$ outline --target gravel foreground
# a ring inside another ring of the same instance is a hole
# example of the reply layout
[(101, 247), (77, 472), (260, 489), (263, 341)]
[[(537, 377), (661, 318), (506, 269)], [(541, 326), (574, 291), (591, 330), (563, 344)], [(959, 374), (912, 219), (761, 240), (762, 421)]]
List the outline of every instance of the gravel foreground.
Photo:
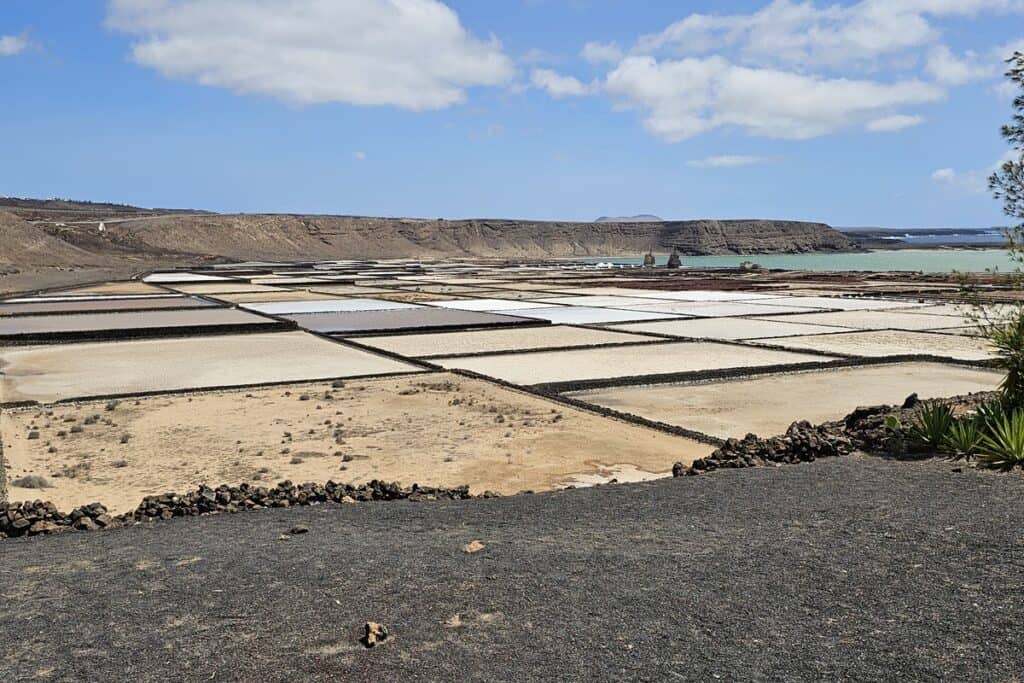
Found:
[[(857, 455), (786, 467), (722, 471), (712, 475), (500, 499), (427, 503), (371, 503), (271, 510), (168, 522), (120, 530), (4, 541), (0, 552), (0, 680), (498, 680), (860, 680), (929, 679), (1013, 681), (1024, 669), (1019, 637), (1024, 612), (1024, 476), (980, 472), (945, 461), (898, 462)], [(387, 624), (393, 637), (372, 650), (357, 642), (368, 620)], [(486, 546), (473, 554), (462, 550), (473, 539)], [(308, 526), (308, 534), (289, 535), (295, 525)]]

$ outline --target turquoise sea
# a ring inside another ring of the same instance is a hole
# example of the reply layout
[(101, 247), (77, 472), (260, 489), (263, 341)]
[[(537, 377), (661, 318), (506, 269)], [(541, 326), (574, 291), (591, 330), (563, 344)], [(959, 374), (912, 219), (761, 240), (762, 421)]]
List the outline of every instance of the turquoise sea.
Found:
[[(860, 253), (726, 256), (682, 256), (683, 267), (706, 268), (735, 267), (745, 261), (756, 263), (766, 268), (777, 269), (819, 271), (861, 271), (960, 272), (982, 272), (995, 268), (1003, 272), (1011, 271), (1016, 267), (1003, 249), (974, 250), (970, 249), (938, 249), (934, 250), (910, 250), (872, 251)], [(599, 258), (575, 259), (589, 263), (612, 263), (620, 265), (642, 265), (642, 257), (609, 257)], [(667, 261), (667, 254), (657, 255), (657, 262), (660, 266)]]

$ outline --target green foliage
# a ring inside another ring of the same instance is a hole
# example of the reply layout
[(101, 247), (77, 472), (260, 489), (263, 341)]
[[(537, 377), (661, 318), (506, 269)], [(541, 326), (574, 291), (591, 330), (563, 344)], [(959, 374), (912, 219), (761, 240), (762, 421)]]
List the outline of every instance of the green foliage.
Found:
[[(989, 185), (995, 198), (1002, 201), (1004, 213), (1018, 223), (1005, 229), (1008, 253), (1015, 266), (1010, 283), (1018, 289), (1024, 289), (1024, 223), (1019, 222), (1024, 220), (1024, 53), (1017, 51), (1007, 60), (1008, 68), (1005, 75), (1018, 92), (1013, 102), (1014, 113), (1010, 123), (1002, 128), (1002, 134), (1012, 148), (1001, 166), (989, 177)], [(1003, 395), (1003, 403), (1010, 409), (1024, 408), (1024, 308), (1016, 306), (1009, 315), (975, 301), (974, 321), (983, 335), (989, 339), (997, 354), (997, 363), (1007, 374), (1000, 388)]]
[(983, 437), (978, 450), (978, 460), (983, 464), (991, 467), (1008, 468), (1024, 462), (1024, 412), (1018, 410), (1006, 413), (999, 418), (987, 424), (986, 433)]
[(950, 427), (945, 439), (944, 446), (954, 457), (970, 458), (976, 454), (984, 437), (983, 428), (984, 424), (980, 419), (960, 419), (953, 422)]
[(995, 327), (990, 331), (989, 340), (996, 354), (996, 364), (1007, 373), (999, 386), (1004, 405), (1011, 409), (1024, 408), (1024, 314), (1017, 316), (1004, 325)]
[(997, 400), (990, 400), (979, 404), (976, 409), (975, 414), (975, 419), (979, 422), (982, 427), (983, 431), (987, 431), (987, 426), (1000, 420), (1005, 416), (1007, 412), (1005, 407), (1001, 401)]
[(911, 441), (920, 446), (938, 450), (943, 447), (954, 421), (953, 412), (949, 406), (941, 403), (933, 402), (922, 404), (914, 414), (908, 432)]
[(902, 433), (903, 427), (901, 422), (897, 416), (891, 414), (886, 417), (884, 423), (885, 428), (895, 433)]

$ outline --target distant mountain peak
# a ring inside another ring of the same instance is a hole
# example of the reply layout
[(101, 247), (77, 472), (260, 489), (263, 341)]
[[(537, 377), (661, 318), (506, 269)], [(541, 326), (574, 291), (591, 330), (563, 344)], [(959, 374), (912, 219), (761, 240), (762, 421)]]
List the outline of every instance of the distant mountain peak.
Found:
[(597, 223), (616, 223), (620, 222), (624, 223), (635, 222), (633, 223), (646, 222), (663, 222), (663, 219), (655, 215), (647, 214), (641, 214), (627, 217), (617, 217), (601, 216), (594, 221)]

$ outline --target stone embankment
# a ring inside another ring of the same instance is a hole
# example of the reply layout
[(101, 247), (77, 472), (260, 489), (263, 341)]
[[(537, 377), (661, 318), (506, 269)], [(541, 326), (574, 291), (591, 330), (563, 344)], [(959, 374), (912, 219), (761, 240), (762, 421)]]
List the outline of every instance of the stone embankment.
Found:
[(454, 500), (496, 497), (494, 493), (488, 492), (472, 497), (467, 486), (455, 488), (407, 487), (374, 480), (367, 484), (356, 486), (331, 482), (324, 484), (306, 483), (298, 485), (285, 481), (272, 488), (243, 484), (236, 486), (201, 487), (189, 493), (180, 495), (171, 493), (146, 497), (136, 510), (122, 515), (112, 516), (102, 504), (97, 503), (77, 508), (68, 513), (61, 512), (52, 503), (40, 501), (9, 503), (0, 502), (0, 539), (72, 531), (88, 531), (182, 517), (230, 513), (267, 508), (281, 508), (328, 503), (348, 503), (403, 500), (415, 501)]
[[(916, 394), (909, 396), (901, 407), (883, 406), (859, 408), (842, 420), (816, 425), (803, 421), (792, 423), (784, 435), (764, 438), (750, 433), (742, 439), (731, 439), (711, 454), (695, 461), (689, 467), (677, 462), (673, 468), (673, 476), (694, 476), (725, 468), (731, 469), (770, 465), (793, 464), (813, 461), (820, 458), (844, 456), (856, 451), (905, 457), (914, 457), (914, 453), (907, 453), (901, 436), (886, 426), (886, 419), (894, 417), (904, 424), (909, 422), (919, 401)], [(975, 404), (981, 399), (977, 396), (950, 399), (957, 404)]]

